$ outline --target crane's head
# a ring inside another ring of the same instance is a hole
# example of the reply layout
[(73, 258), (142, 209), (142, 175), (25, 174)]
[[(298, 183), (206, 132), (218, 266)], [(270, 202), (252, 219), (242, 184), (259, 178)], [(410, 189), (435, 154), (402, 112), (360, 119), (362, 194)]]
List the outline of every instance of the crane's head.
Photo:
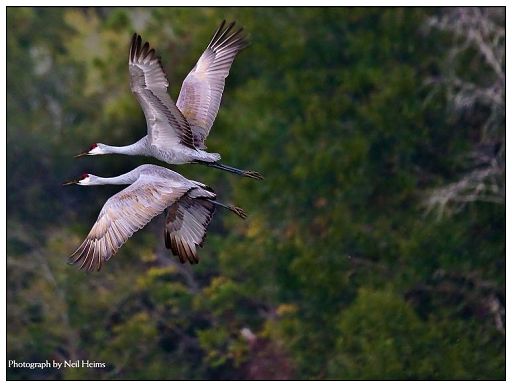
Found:
[(63, 183), (63, 185), (70, 185), (74, 184), (81, 185), (91, 185), (91, 177), (94, 176), (87, 173), (83, 173), (80, 177), (81, 178), (73, 180)]
[(89, 156), (96, 155), (105, 154), (105, 152), (103, 150), (103, 145), (105, 144), (97, 143), (93, 143), (89, 148), (89, 149), (73, 157), (75, 157), (76, 158), (85, 156)]

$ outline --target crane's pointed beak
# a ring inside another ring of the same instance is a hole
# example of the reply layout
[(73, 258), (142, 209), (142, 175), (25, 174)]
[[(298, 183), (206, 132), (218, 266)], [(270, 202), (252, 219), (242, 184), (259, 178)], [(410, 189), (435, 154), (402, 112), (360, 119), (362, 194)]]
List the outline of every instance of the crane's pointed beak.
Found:
[(83, 152), (79, 154), (74, 156), (74, 158), (78, 158), (89, 155), (89, 152), (87, 151), (85, 152)]
[(75, 180), (73, 180), (66, 182), (63, 183), (63, 186), (71, 185), (76, 184), (78, 184), (79, 180), (77, 179)]

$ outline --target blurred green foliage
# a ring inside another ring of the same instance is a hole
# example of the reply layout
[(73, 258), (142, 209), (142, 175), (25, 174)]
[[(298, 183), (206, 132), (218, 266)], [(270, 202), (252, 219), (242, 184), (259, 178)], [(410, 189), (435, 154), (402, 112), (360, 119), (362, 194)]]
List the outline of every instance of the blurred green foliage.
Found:
[[(442, 88), (433, 99), (426, 79), (440, 73), (442, 59), (452, 43), (451, 37), (424, 28), (428, 18), (444, 10), (432, 8), (14, 8), (7, 9), (7, 243), (8, 359), (31, 361), (82, 359), (106, 363), (106, 368), (76, 368), (36, 370), (8, 368), (8, 379), (505, 379), (505, 335), (500, 327), (505, 291), (505, 215), (503, 206), (475, 202), (453, 217), (440, 219), (425, 215), (420, 203), (426, 189), (450, 181), (461, 164), (461, 156), (474, 144), (469, 117), (451, 118)], [(214, 219), (198, 266), (180, 265), (163, 246), (161, 217), (131, 238), (101, 272), (87, 275), (65, 264), (67, 257), (87, 233), (105, 200), (120, 187), (64, 188), (59, 184), (85, 170), (103, 176), (119, 175), (142, 163), (160, 163), (140, 157), (108, 156), (75, 161), (71, 157), (95, 141), (124, 146), (145, 135), (145, 121), (141, 110), (129, 89), (127, 61), (130, 36), (135, 30), (156, 47), (169, 77), (171, 95), (175, 100), (182, 82), (222, 19), (235, 19), (250, 33), (252, 45), (237, 56), (227, 83), (222, 106), (207, 144), (211, 151), (221, 153), (226, 164), (262, 171), (266, 180), (257, 182), (194, 165), (171, 167), (186, 176), (213, 186), (223, 200), (243, 206), (251, 216), (244, 222), (220, 211)], [(472, 61), (467, 72), (483, 78), (487, 69)]]

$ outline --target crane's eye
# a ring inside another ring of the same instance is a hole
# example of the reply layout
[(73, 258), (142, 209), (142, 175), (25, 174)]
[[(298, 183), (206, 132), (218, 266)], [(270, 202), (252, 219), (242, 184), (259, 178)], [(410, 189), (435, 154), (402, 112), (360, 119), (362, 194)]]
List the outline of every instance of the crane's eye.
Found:
[(89, 174), (85, 173), (83, 173), (80, 178), (80, 180), (82, 180), (89, 177)]
[(97, 143), (95, 143), (91, 145), (89, 151), (90, 151), (97, 147)]

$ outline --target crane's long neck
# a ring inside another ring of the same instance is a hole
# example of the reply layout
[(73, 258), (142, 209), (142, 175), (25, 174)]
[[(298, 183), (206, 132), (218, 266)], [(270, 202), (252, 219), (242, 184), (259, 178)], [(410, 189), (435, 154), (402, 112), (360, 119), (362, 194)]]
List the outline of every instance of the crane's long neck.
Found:
[(146, 155), (147, 151), (146, 147), (147, 145), (147, 135), (135, 143), (130, 145), (124, 146), (118, 146), (102, 145), (102, 152), (106, 154), (113, 154), (136, 155)]
[(128, 185), (134, 183), (138, 178), (141, 172), (136, 169), (122, 175), (114, 177), (103, 177), (91, 175), (89, 182), (85, 185)]

